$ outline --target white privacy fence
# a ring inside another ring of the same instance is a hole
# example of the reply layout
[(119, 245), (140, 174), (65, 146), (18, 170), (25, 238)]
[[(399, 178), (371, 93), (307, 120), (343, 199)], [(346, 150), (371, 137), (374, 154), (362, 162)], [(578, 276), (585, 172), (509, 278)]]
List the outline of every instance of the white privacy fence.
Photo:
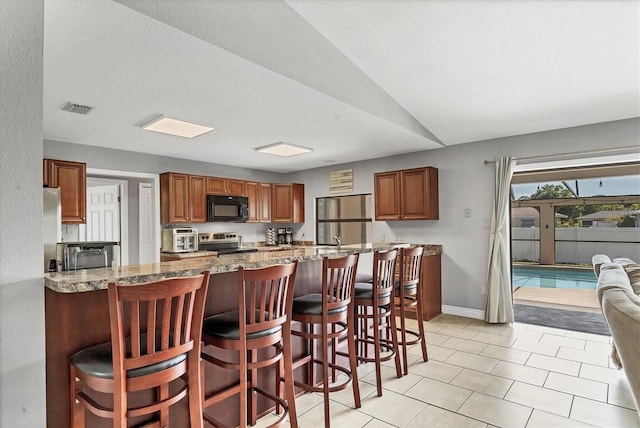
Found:
[[(555, 259), (557, 263), (591, 264), (591, 257), (596, 254), (605, 254), (612, 258), (617, 257), (628, 257), (640, 263), (640, 228), (620, 228), (576, 227), (566, 228), (555, 228)], [(512, 260), (540, 261), (540, 232), (538, 227), (518, 227), (511, 229), (512, 235)]]

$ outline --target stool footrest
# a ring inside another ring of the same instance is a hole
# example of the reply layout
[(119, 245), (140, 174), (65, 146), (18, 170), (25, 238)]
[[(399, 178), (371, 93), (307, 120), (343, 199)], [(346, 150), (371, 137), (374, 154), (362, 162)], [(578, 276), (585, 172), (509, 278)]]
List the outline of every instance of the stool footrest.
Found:
[[(309, 392), (324, 392), (326, 388), (330, 392), (334, 392), (343, 390), (347, 388), (352, 382), (352, 375), (351, 371), (344, 367), (339, 365), (328, 362), (327, 364), (330, 369), (334, 369), (346, 374), (348, 378), (342, 383), (335, 385), (325, 387), (321, 384), (317, 386), (302, 382), (298, 381), (294, 381), (294, 385), (303, 389)], [(323, 362), (322, 361), (313, 359), (315, 360), (309, 361), (322, 366)]]
[[(411, 330), (405, 329), (405, 333), (412, 336), (416, 337), (415, 339), (411, 340), (407, 340), (406, 343), (403, 343), (401, 338), (398, 339), (400, 345), (414, 345), (420, 343), (422, 340), (419, 333), (415, 331)], [(403, 331), (399, 328), (398, 329), (397, 328), (398, 332), (399, 332)]]

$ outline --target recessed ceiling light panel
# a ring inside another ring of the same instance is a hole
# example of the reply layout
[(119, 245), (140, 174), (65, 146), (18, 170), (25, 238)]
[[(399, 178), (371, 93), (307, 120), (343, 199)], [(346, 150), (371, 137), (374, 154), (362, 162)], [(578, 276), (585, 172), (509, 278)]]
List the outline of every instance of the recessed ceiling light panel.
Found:
[(312, 149), (287, 143), (281, 142), (261, 147), (255, 148), (255, 150), (264, 153), (280, 156), (286, 156), (284, 157), (307, 153), (312, 151)]
[(146, 130), (187, 138), (193, 138), (214, 130), (215, 128), (186, 121), (162, 115), (143, 125), (142, 128)]

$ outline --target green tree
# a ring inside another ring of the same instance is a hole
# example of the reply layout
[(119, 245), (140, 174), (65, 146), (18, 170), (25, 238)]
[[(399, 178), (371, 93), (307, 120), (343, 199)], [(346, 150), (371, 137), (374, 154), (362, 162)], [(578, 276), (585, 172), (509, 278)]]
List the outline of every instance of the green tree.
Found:
[[(539, 187), (535, 193), (531, 195), (531, 200), (562, 199), (569, 199), (573, 198), (572, 193), (565, 187), (561, 185), (550, 184), (546, 184), (541, 187)], [(558, 208), (557, 212), (568, 216), (568, 218), (563, 222), (567, 225), (572, 225), (577, 222), (577, 218), (581, 216), (583, 212), (583, 207), (580, 205), (572, 205), (570, 206), (563, 206)]]
[(632, 217), (627, 215), (628, 216), (624, 216), (624, 218), (617, 223), (618, 227), (635, 227), (635, 218)]
[(538, 188), (536, 192), (531, 195), (531, 200), (552, 199), (572, 198), (573, 196), (569, 190), (565, 187), (561, 185), (549, 184), (544, 184), (543, 186)]

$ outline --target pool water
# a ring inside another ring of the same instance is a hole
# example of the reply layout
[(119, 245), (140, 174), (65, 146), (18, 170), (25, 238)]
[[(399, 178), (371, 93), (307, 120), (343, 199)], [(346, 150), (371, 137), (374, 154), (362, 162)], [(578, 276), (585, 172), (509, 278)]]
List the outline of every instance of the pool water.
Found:
[(514, 267), (512, 273), (513, 287), (545, 288), (572, 289), (596, 289), (597, 279), (593, 271), (588, 270), (565, 269), (518, 267)]

